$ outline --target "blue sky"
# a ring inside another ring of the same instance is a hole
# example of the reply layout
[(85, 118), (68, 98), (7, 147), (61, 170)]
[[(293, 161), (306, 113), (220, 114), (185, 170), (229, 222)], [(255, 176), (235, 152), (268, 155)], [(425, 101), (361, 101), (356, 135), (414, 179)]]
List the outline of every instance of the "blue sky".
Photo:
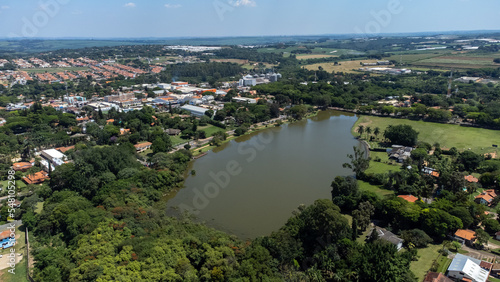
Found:
[(95, 38), (112, 37), (200, 37), (225, 36), (301, 35), (368, 33), (380, 32), (385, 33), (462, 30), (500, 30), (500, 1), (496, 0), (314, 0), (152, 0), (28, 0), (0, 0), (0, 37), (91, 37)]

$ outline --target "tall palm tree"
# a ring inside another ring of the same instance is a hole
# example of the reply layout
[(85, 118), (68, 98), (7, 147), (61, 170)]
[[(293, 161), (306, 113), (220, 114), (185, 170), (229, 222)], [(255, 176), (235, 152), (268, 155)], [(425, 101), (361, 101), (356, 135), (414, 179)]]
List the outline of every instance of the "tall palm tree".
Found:
[(380, 134), (380, 131), (379, 127), (376, 127), (374, 130), (374, 134), (377, 139), (379, 134)]
[(368, 140), (370, 135), (371, 135), (372, 131), (371, 127), (367, 126), (366, 128), (367, 138)]
[(360, 135), (360, 138), (364, 132), (365, 129), (363, 125), (359, 125), (357, 129), (357, 131)]

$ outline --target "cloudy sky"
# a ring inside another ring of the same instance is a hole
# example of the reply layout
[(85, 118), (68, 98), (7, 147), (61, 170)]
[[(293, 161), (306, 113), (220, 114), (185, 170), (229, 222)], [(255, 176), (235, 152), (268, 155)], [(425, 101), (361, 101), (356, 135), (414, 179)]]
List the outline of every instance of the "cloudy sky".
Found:
[(4, 0), (0, 0), (0, 37), (87, 37), (98, 38), (121, 37), (192, 37), (235, 36), (290, 35), (306, 35), (360, 33), (385, 33), (464, 30), (500, 30), (500, 1), (496, 0), (312, 0), (137, 0)]

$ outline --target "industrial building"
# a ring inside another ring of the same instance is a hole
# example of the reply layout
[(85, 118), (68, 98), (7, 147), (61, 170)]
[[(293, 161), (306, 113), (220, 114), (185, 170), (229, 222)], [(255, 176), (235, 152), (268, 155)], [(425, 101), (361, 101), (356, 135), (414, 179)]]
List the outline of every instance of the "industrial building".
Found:
[(196, 106), (188, 105), (184, 105), (186, 106), (182, 106), (181, 109), (189, 111), (191, 114), (197, 117), (200, 117), (206, 114), (204, 113), (210, 109), (208, 109)]

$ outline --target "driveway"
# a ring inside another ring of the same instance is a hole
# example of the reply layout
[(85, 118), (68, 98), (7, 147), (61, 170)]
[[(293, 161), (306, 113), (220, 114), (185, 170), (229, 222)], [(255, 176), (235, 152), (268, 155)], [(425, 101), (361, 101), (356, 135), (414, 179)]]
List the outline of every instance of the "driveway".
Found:
[(500, 257), (497, 256), (491, 253), (480, 250), (473, 249), (463, 245), (462, 250), (469, 252), (470, 253), (464, 254), (466, 255), (477, 259), (482, 260), (493, 263), (500, 259)]

